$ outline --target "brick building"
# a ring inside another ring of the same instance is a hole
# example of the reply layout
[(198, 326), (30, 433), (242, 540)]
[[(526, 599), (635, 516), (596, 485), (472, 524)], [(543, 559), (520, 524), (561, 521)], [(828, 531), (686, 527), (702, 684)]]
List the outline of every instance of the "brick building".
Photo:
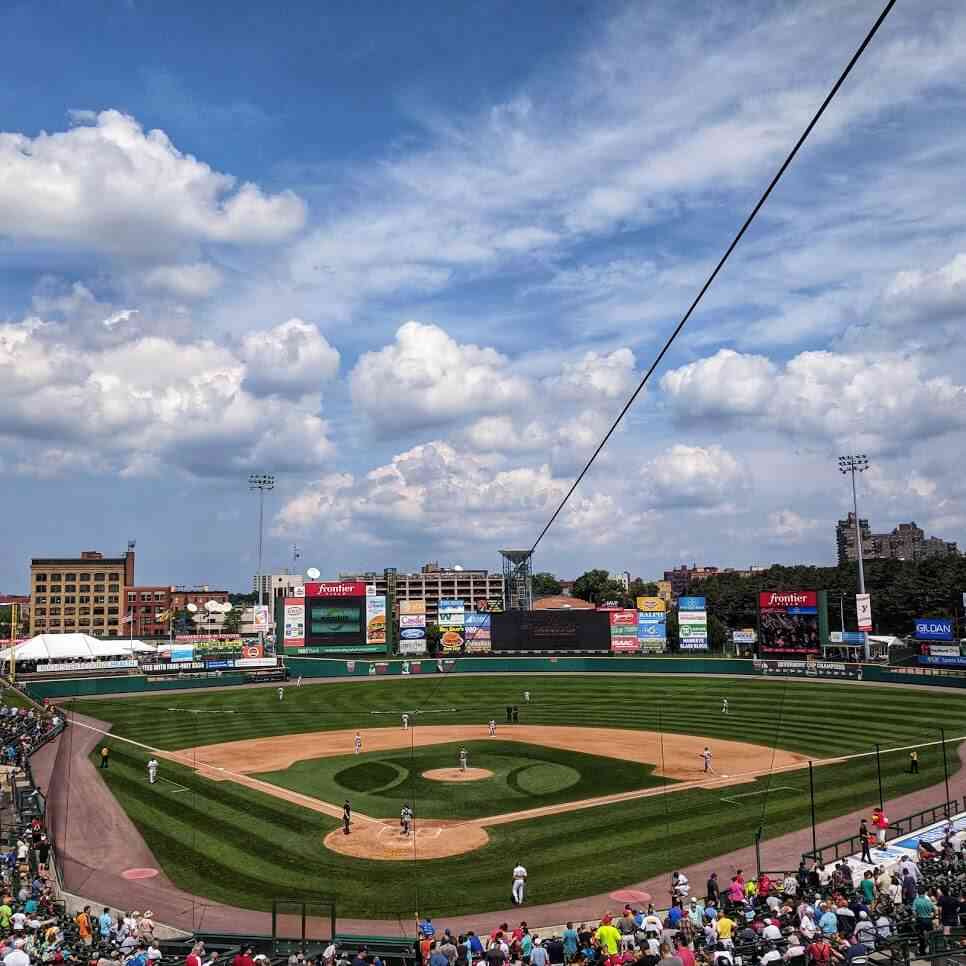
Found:
[(131, 626), (126, 629), (134, 638), (149, 637), (160, 637), (168, 635), (171, 621), (163, 616), (185, 609), (190, 602), (198, 606), (198, 613), (202, 612), (206, 603), (212, 600), (222, 603), (228, 601), (230, 595), (224, 590), (211, 590), (206, 586), (190, 588), (163, 585), (159, 586), (134, 586), (126, 589), (125, 615), (131, 615)]

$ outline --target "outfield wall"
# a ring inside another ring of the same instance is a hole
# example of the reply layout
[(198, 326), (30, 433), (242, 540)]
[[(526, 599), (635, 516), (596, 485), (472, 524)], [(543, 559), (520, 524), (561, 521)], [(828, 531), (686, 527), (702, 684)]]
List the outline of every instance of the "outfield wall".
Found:
[[(748, 659), (702, 657), (611, 656), (591, 657), (480, 657), (372, 660), (368, 656), (364, 659), (304, 658), (285, 657), (285, 663), (292, 677), (340, 679), (401, 676), (432, 676), (440, 674), (571, 673), (723, 674), (778, 678), (795, 677), (816, 680), (853, 680), (857, 682), (936, 686), (966, 688), (966, 675), (919, 668), (915, 673), (905, 673), (882, 665), (821, 662), (816, 669), (806, 670), (804, 662), (761, 662)], [(152, 681), (136, 676), (66, 679), (30, 682), (25, 688), (33, 699), (96, 696), (126, 693), (147, 693), (201, 688), (234, 686), (246, 683), (244, 675), (227, 673), (219, 677)]]

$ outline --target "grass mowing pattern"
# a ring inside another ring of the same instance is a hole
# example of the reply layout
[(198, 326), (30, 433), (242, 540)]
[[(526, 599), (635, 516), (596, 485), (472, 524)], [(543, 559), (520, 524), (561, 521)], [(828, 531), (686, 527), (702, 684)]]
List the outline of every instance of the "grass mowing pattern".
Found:
[[(268, 908), (272, 897), (325, 893), (337, 896), (339, 915), (409, 920), (414, 909), (436, 916), (507, 907), (510, 871), (519, 859), (528, 867), (532, 902), (548, 902), (605, 891), (750, 844), (761, 821), (766, 839), (809, 825), (808, 779), (805, 771), (775, 775), (770, 784), (801, 789), (743, 798), (738, 806), (720, 801), (728, 794), (767, 790), (768, 779), (721, 791), (692, 790), (491, 828), (489, 846), (467, 855), (421, 863), (372, 862), (338, 856), (321, 847), (322, 836), (335, 821), (227, 782), (212, 782), (164, 761), (160, 772), (190, 789), (175, 795), (172, 786), (148, 786), (144, 766), (148, 755), (123, 742), (113, 741), (111, 769), (103, 774), (168, 874), (181, 888), (248, 908)], [(432, 715), (432, 723), (482, 723), (501, 716), (505, 703), (519, 703), (524, 723), (612, 726), (708, 735), (789, 748), (818, 758), (868, 751), (877, 740), (883, 748), (938, 739), (940, 725), (951, 738), (966, 734), (966, 702), (958, 693), (826, 683), (762, 681), (745, 679), (585, 676), (503, 676), (328, 684), (288, 690), (282, 703), (273, 688), (76, 703), (80, 712), (114, 722), (118, 734), (172, 749), (263, 734), (384, 726), (397, 719), (369, 711), (423, 707), (458, 707), (457, 713)], [(821, 821), (879, 801), (875, 757), (815, 768), (817, 818)], [(939, 747), (920, 750), (921, 774), (909, 776), (905, 751), (881, 756), (885, 800), (943, 780)], [(221, 716), (164, 712), (174, 707), (256, 712)], [(947, 749), (951, 774), (959, 767), (955, 747)], [(723, 696), (729, 697), (731, 715), (719, 714)], [(534, 704), (521, 704), (522, 690), (532, 691)]]
[[(349, 796), (355, 809), (374, 817), (396, 819), (403, 801), (418, 803), (417, 816), (440, 818), (474, 818), (663, 784), (653, 773), (653, 766), (523, 743), (484, 741), (445, 744), (416, 749), (414, 754), (406, 750), (303, 760), (284, 770), (257, 774), (260, 779), (336, 804)], [(457, 767), (459, 748), (467, 747), (470, 766), (492, 770), (494, 777), (468, 783), (447, 783), (421, 777), (429, 769)]]

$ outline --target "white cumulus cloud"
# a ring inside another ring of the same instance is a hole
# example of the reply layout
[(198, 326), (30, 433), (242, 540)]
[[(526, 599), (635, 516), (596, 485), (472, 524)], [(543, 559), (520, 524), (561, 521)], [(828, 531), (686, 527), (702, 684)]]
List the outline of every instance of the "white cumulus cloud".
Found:
[(242, 355), (246, 363), (245, 388), (257, 396), (275, 395), (292, 398), (318, 392), (322, 384), (334, 378), (339, 371), (340, 357), (338, 350), (331, 346), (316, 326), (297, 318), (293, 319), (267, 330), (251, 332), (243, 338)]

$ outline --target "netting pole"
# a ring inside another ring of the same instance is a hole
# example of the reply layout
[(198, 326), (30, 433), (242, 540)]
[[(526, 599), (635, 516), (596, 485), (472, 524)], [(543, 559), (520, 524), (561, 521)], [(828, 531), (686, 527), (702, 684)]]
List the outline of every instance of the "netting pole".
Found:
[(809, 777), (810, 799), (811, 825), (812, 845), (813, 863), (817, 854), (816, 822), (815, 799), (813, 764), (812, 760), (809, 760), (808, 765)]
[(944, 813), (948, 822), (950, 817), (949, 804), (950, 800), (949, 779), (948, 765), (946, 753), (946, 742), (944, 728), (940, 727), (942, 750), (943, 765), (944, 771), (945, 793)]
[(880, 746), (877, 742), (875, 745), (877, 777), (879, 798), (879, 803), (880, 811), (884, 811), (884, 800), (882, 782), (881, 765)]

